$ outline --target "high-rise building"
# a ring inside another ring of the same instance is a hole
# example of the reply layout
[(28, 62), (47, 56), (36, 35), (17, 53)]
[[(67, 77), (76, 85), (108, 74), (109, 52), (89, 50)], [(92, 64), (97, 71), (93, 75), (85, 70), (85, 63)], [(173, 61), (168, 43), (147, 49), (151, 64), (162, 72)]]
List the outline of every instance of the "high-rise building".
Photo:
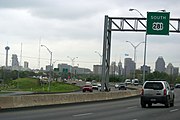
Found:
[[(145, 73), (150, 73), (150, 66), (145, 65)], [(142, 67), (141, 65), (141, 70), (143, 73), (144, 68), (144, 64)]]
[(135, 70), (135, 62), (131, 59), (133, 58), (125, 58), (124, 62), (125, 60), (124, 65), (124, 74), (126, 78), (132, 78)]
[(179, 74), (179, 68), (177, 67), (175, 67), (170, 63), (167, 65), (166, 72), (168, 75), (178, 76)]
[(115, 75), (117, 73), (117, 69), (116, 62), (112, 62), (111, 64), (109, 73), (112, 75)]
[(24, 61), (24, 68), (29, 68), (29, 63), (26, 61)]
[(98, 75), (102, 74), (102, 65), (93, 65), (93, 72), (94, 74), (98, 74)]
[(173, 75), (174, 69), (173, 65), (170, 63), (167, 65), (167, 67), (165, 72), (169, 75)]
[(175, 76), (178, 76), (179, 74), (179, 67), (174, 67), (173, 73), (174, 71), (173, 75)]
[(12, 70), (20, 70), (18, 59), (16, 54), (12, 54)]
[(19, 65), (18, 59), (16, 54), (12, 54), (12, 67), (16, 66), (20, 66)]
[(165, 62), (162, 56), (158, 57), (157, 61), (156, 59), (155, 67), (155, 71), (161, 72), (165, 72)]
[(118, 75), (121, 75), (119, 76), (123, 75), (123, 70), (122, 63), (123, 62), (119, 61), (118, 66)]

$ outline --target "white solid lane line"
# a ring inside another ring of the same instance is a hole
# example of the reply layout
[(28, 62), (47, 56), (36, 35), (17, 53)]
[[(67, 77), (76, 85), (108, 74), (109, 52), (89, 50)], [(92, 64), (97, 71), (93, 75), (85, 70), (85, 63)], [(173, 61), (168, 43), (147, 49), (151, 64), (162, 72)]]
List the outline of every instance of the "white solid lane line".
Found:
[(174, 112), (180, 110), (178, 109), (172, 109), (174, 110), (170, 110), (170, 112)]
[(80, 114), (72, 115), (75, 117), (85, 116), (93, 114), (94, 113), (82, 113), (84, 114)]

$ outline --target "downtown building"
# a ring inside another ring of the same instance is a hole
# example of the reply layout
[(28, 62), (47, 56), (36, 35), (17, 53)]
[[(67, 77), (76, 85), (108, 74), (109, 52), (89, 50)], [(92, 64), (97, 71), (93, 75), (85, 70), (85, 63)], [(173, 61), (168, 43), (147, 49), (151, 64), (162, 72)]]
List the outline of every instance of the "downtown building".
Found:
[(155, 71), (161, 72), (165, 72), (166, 68), (165, 67), (165, 62), (162, 56), (158, 57), (158, 58), (155, 63)]
[(77, 66), (74, 66), (74, 67), (70, 65), (62, 63), (63, 64), (58, 64), (58, 66), (59, 72), (64, 73), (62, 72), (67, 73), (80, 74), (88, 74), (92, 73), (90, 69), (86, 68), (81, 68)]
[(112, 62), (111, 63), (109, 73), (111, 75), (117, 75), (118, 67), (116, 66), (116, 62), (114, 61)]
[(179, 68), (177, 67), (175, 67), (171, 64), (173, 63), (169, 63), (167, 66), (166, 70), (164, 71), (169, 75), (171, 75), (177, 77), (179, 74)]
[(135, 71), (135, 62), (131, 59), (133, 58), (125, 58), (124, 61), (124, 76), (127, 78), (133, 78), (133, 75)]
[(177, 67), (175, 67), (171, 64), (173, 63), (169, 63), (166, 68), (165, 66), (165, 62), (163, 58), (163, 57), (160, 56), (160, 58), (159, 56), (155, 64), (155, 71), (162, 72), (164, 72), (168, 74), (169, 75), (178, 76), (179, 74), (179, 68)]
[(101, 75), (102, 73), (102, 65), (93, 65), (93, 73), (97, 75)]
[(146, 65), (144, 66), (145, 65), (141, 66), (141, 72), (143, 73), (144, 68), (145, 69), (145, 73), (148, 74), (151, 72), (151, 67)]

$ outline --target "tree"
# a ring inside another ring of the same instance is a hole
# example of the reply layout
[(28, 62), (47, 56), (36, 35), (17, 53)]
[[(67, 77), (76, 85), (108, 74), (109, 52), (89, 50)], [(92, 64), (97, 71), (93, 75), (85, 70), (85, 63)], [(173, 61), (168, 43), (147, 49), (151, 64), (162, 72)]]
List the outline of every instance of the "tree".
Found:
[(173, 83), (175, 81), (171, 79), (173, 78), (172, 77), (166, 73), (164, 72), (153, 71), (155, 72), (148, 74), (146, 78), (148, 79), (146, 80), (165, 80), (169, 82), (169, 83)]

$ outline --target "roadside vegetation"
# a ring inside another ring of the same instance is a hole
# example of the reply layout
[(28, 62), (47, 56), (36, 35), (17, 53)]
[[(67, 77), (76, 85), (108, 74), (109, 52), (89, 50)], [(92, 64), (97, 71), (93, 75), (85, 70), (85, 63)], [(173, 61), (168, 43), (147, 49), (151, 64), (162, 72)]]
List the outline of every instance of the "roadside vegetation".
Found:
[(55, 81), (50, 83), (50, 89), (48, 89), (49, 84), (47, 83), (41, 83), (39, 79), (29, 78), (18, 78), (20, 79), (12, 80), (10, 83), (5, 86), (1, 87), (1, 90), (10, 91), (24, 91), (41, 92), (70, 92), (75, 91), (80, 89), (79, 87), (74, 85), (68, 84), (61, 82), (57, 82)]
[[(90, 81), (90, 82), (94, 80), (98, 82), (102, 81), (101, 80), (101, 76), (92, 73), (88, 74), (72, 74), (68, 72), (65, 72), (53, 71), (51, 76), (53, 76), (54, 81), (50, 83), (50, 87), (47, 86), (49, 86), (48, 82), (43, 82), (38, 79), (34, 79), (37, 77), (38, 78), (39, 76), (48, 78), (49, 77), (49, 73), (40, 71), (41, 72), (25, 71), (20, 71), (14, 70), (14, 71), (1, 68), (0, 71), (0, 93), (2, 93), (4, 91), (23, 91), (42, 92), (69, 92), (79, 90), (81, 89), (77, 86), (70, 84), (68, 84), (63, 82), (56, 82), (61, 78), (62, 81), (63, 81), (67, 80), (70, 76), (71, 77), (74, 79), (76, 79), (84, 81)], [(180, 76), (168, 75), (167, 73), (153, 72), (152, 73), (146, 74), (146, 80), (158, 79), (161, 80), (166, 80), (171, 84), (173, 84), (180, 83)], [(129, 76), (118, 75), (114, 74), (109, 76), (109, 81), (112, 82), (124, 82), (126, 78), (132, 79), (133, 78), (133, 74)], [(142, 83), (142, 71), (138, 70), (137, 69), (135, 77), (140, 81), (138, 82)]]

